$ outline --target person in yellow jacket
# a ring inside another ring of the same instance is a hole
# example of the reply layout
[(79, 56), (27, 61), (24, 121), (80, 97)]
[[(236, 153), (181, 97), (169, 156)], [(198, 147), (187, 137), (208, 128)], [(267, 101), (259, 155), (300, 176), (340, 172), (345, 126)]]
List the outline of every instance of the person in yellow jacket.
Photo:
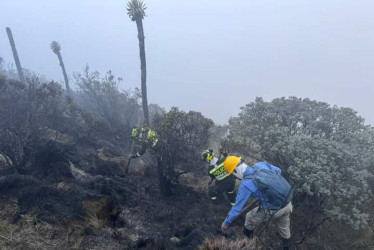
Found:
[(208, 169), (209, 176), (211, 177), (211, 183), (215, 180), (214, 185), (210, 185), (209, 188), (208, 193), (210, 198), (213, 202), (217, 202), (217, 200), (223, 198), (223, 194), (226, 193), (228, 199), (231, 205), (235, 204), (236, 193), (235, 184), (235, 179), (232, 175), (228, 175), (228, 174), (224, 168), (224, 162), (227, 154), (223, 154), (223, 156), (219, 159), (215, 156), (212, 149), (209, 149), (202, 152), (201, 156), (203, 160), (209, 164)]
[(132, 159), (137, 158), (141, 156), (145, 153), (148, 148), (153, 148), (157, 145), (159, 138), (156, 132), (147, 127), (134, 127), (132, 131), (131, 137), (137, 142), (140, 143), (140, 150), (139, 150), (135, 153), (131, 153), (130, 158)]

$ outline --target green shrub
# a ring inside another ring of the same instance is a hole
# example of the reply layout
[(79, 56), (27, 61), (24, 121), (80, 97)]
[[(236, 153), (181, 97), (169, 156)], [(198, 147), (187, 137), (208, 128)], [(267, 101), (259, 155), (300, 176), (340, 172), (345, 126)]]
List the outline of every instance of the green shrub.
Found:
[(154, 150), (157, 160), (157, 168), (162, 192), (167, 195), (171, 193), (170, 189), (173, 183), (177, 182), (179, 175), (177, 169), (181, 172), (186, 171), (192, 171), (196, 166), (201, 164), (200, 157), (200, 153), (207, 145), (209, 134), (208, 136), (208, 131), (211, 126), (213, 126), (213, 121), (204, 117), (198, 112), (191, 111), (187, 113), (179, 110), (180, 109), (174, 107), (170, 111), (163, 115), (156, 116), (153, 122), (155, 129), (159, 135), (159, 140), (158, 144)]
[(87, 65), (83, 74), (74, 74), (75, 82), (78, 86), (77, 95), (75, 98), (82, 106), (86, 110), (106, 121), (114, 132), (122, 132), (129, 134), (132, 127), (139, 122), (141, 112), (139, 102), (140, 94), (138, 90), (132, 91), (121, 91), (118, 89), (118, 85), (122, 80), (114, 77), (110, 71), (107, 74), (103, 79), (98, 72), (89, 72), (89, 69)]
[(373, 128), (364, 124), (364, 119), (358, 116), (354, 110), (346, 108), (331, 107), (326, 103), (293, 97), (289, 98), (278, 98), (266, 103), (262, 98), (258, 98), (253, 102), (242, 107), (238, 117), (231, 118), (229, 122), (229, 130), (228, 143), (233, 151), (261, 160), (265, 160), (280, 167), (291, 182), (296, 188), (296, 194), (294, 199), (295, 207), (296, 226), (301, 235), (312, 233), (320, 223), (329, 219), (341, 221), (356, 229), (367, 227), (369, 219), (369, 208), (364, 204), (370, 197), (371, 191), (368, 185), (368, 179), (372, 174), (374, 163), (374, 132)]

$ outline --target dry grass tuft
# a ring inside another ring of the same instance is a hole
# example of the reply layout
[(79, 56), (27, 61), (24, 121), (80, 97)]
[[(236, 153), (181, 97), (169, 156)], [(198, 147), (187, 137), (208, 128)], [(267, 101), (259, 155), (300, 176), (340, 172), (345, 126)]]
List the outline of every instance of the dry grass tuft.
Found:
[(253, 240), (249, 240), (245, 238), (234, 240), (227, 239), (221, 236), (222, 237), (210, 237), (206, 238), (202, 244), (196, 249), (201, 250), (251, 250), (258, 249), (255, 245), (255, 241)]
[(17, 203), (14, 201), (0, 201), (0, 249), (4, 250), (17, 249), (38, 249), (43, 250), (66, 249), (72, 249), (70, 239), (72, 234), (66, 234), (67, 229), (65, 226), (57, 224), (58, 225), (52, 225), (46, 222), (40, 221), (37, 216), (37, 211), (32, 211), (28, 213), (20, 215), (20, 219), (16, 224), (12, 224), (12, 218), (17, 212)]
[(75, 242), (74, 241), (73, 248), (74, 250), (78, 250), (82, 248), (81, 247), (84, 237), (82, 236), (80, 237), (78, 237)]
[(85, 220), (87, 221), (88, 225), (94, 228), (95, 229), (99, 229), (107, 225), (108, 222), (111, 216), (115, 215), (117, 211), (116, 210), (115, 202), (112, 198), (108, 197), (103, 197), (97, 200), (90, 200), (84, 201), (83, 206), (86, 215)]
[(106, 224), (106, 220), (100, 218), (95, 214), (88, 213), (85, 219), (89, 226), (95, 229), (99, 229), (105, 226)]

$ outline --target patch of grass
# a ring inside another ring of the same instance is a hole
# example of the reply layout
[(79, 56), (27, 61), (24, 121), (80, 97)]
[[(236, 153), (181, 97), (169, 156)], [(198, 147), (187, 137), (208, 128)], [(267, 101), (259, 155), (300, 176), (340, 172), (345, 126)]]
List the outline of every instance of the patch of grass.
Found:
[(219, 237), (209, 237), (205, 239), (201, 245), (196, 248), (199, 250), (250, 250), (259, 249), (259, 248), (255, 246), (255, 241), (253, 240), (249, 240), (245, 238), (234, 240), (227, 239), (221, 236)]
[(115, 215), (117, 211), (116, 210), (115, 200), (113, 198), (107, 197), (103, 197), (97, 200), (88, 200), (84, 201), (83, 206), (85, 213), (86, 214), (85, 219), (89, 226), (90, 226), (95, 229), (99, 229), (107, 225), (109, 221), (111, 216)]
[(20, 218), (17, 223), (12, 224), (12, 219), (17, 213), (17, 202), (10, 200), (0, 200), (0, 250), (10, 250), (37, 249), (44, 250), (67, 249), (80, 249), (83, 239), (83, 230), (85, 226), (81, 221), (62, 221), (57, 224), (52, 224), (39, 220), (37, 214), (39, 213), (35, 210), (19, 216)]
[(17, 207), (16, 203), (10, 203), (1, 201), (0, 210), (0, 249), (8, 249), (9, 244), (13, 241), (13, 233), (17, 228), (18, 227), (10, 223), (10, 221), (13, 216), (17, 211)]
[(73, 245), (73, 249), (75, 250), (79, 250), (81, 247), (84, 237), (82, 236), (80, 237), (78, 237), (74, 243)]
[(87, 225), (95, 229), (99, 229), (105, 226), (107, 221), (104, 219), (99, 218), (97, 214), (93, 213), (87, 213), (85, 220), (85, 221), (89, 224)]

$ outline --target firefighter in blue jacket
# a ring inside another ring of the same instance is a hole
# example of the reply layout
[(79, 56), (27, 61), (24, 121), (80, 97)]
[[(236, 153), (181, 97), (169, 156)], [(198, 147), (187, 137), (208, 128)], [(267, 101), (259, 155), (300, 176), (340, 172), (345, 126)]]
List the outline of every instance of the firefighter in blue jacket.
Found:
[[(235, 204), (230, 211), (221, 226), (222, 231), (228, 229), (233, 220), (240, 214), (243, 208), (250, 197), (260, 201), (260, 206), (254, 208), (246, 214), (245, 222), (243, 232), (247, 237), (252, 238), (254, 232), (258, 227), (262, 223), (269, 220), (275, 225), (278, 232), (283, 240), (283, 249), (288, 250), (289, 248), (291, 235), (290, 228), (290, 215), (293, 209), (291, 201), (292, 195), (292, 191), (291, 187), (285, 179), (281, 175), (281, 169), (265, 162), (256, 163), (252, 168), (242, 161), (240, 157), (234, 156), (227, 156), (224, 163), (224, 167), (229, 175), (232, 174), (241, 181), (238, 191)], [(256, 172), (260, 172), (261, 171), (262, 175), (269, 176), (273, 179), (268, 182), (269, 187), (267, 189), (275, 193), (270, 195), (264, 193), (264, 189), (260, 189), (258, 182), (258, 177), (256, 180)]]

